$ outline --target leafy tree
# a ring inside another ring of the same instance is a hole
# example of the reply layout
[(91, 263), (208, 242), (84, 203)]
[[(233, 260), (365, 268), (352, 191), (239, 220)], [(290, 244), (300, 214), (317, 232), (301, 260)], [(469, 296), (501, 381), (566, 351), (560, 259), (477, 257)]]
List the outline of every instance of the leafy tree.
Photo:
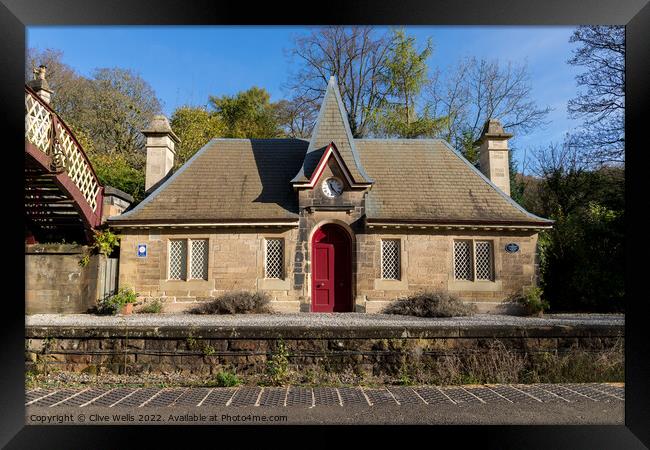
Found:
[(84, 93), (87, 87), (87, 80), (83, 77), (76, 73), (76, 71), (62, 61), (63, 55), (62, 51), (54, 49), (49, 49), (41, 50), (34, 48), (29, 48), (27, 52), (25, 70), (25, 81), (34, 79), (33, 70), (40, 65), (44, 65), (47, 67), (46, 78), (50, 88), (54, 93), (51, 100), (50, 106), (61, 115), (69, 126), (73, 125), (69, 120), (73, 115), (78, 105), (82, 103)]
[(253, 87), (248, 90), (240, 92), (233, 96), (224, 95), (220, 97), (210, 96), (209, 101), (224, 127), (223, 137), (230, 138), (274, 138), (280, 136), (282, 133), (276, 111), (278, 107), (270, 102), (270, 94), (263, 88)]
[(523, 180), (521, 175), (517, 172), (517, 162), (515, 158), (510, 154), (509, 163), (510, 191), (510, 196), (516, 203), (522, 204), (524, 196), (525, 184)]
[(150, 85), (138, 75), (131, 70), (116, 68), (101, 68), (95, 70), (90, 81), (90, 88), (86, 91), (83, 104), (79, 105), (75, 119), (90, 136), (96, 147), (106, 153), (122, 153), (128, 155), (135, 152), (141, 152), (144, 147), (144, 137), (140, 131), (149, 124), (154, 115), (161, 112), (161, 104)]
[(421, 136), (432, 136), (439, 131), (445, 119), (430, 117), (429, 108), (425, 107), (418, 112), (417, 105), (423, 87), (428, 82), (427, 69), (427, 60), (434, 49), (430, 38), (422, 50), (416, 49), (416, 38), (407, 35), (403, 29), (396, 29), (393, 33), (389, 52), (385, 62), (386, 72), (382, 75), (387, 86), (387, 95), (382, 101), (375, 117), (375, 127), (378, 132), (383, 135), (407, 138), (415, 138)]
[(570, 143), (580, 149), (582, 162), (591, 165), (598, 165), (624, 162), (625, 137), (624, 132), (625, 88), (625, 29), (621, 26), (581, 26), (576, 29), (571, 37), (570, 42), (579, 44), (568, 63), (586, 69), (576, 77), (580, 92), (576, 97), (569, 101), (568, 108), (571, 117), (583, 120), (582, 128), (571, 136)]
[(47, 69), (46, 74), (47, 83), (54, 93), (51, 99), (50, 105), (68, 125), (83, 148), (88, 151), (92, 150), (94, 144), (89, 135), (77, 119), (78, 113), (77, 109), (84, 101), (84, 96), (88, 88), (89, 81), (78, 74), (69, 66), (62, 61), (63, 52), (55, 49), (40, 50), (35, 48), (28, 48), (27, 53), (25, 71), (25, 81), (34, 79), (34, 69), (41, 65), (45, 65)]
[(579, 163), (580, 154), (570, 145), (554, 145), (537, 153), (537, 178), (534, 183), (527, 183), (523, 202), (525, 207), (536, 214), (556, 220), (552, 229), (540, 234), (540, 262), (541, 284), (553, 310), (578, 311), (618, 311), (623, 309), (625, 263), (624, 246), (624, 174), (622, 168), (603, 168), (596, 170), (587, 170)]
[(219, 117), (213, 112), (201, 107), (182, 106), (178, 108), (173, 112), (170, 123), (171, 127), (180, 139), (180, 144), (176, 145), (175, 169), (181, 166), (212, 138), (224, 135), (225, 128)]
[(329, 26), (316, 29), (306, 35), (299, 36), (294, 39), (294, 47), (287, 53), (298, 66), (298, 70), (292, 74), (286, 86), (290, 91), (295, 93), (299, 101), (315, 110), (320, 105), (320, 100), (324, 95), (330, 76), (336, 77), (344, 106), (347, 113), (352, 135), (356, 138), (364, 137), (370, 130), (372, 116), (386, 95), (386, 89), (381, 81), (386, 68), (384, 62), (389, 50), (390, 40), (388, 34), (378, 34), (372, 26)]
[(144, 146), (144, 138), (140, 132), (150, 121), (154, 115), (161, 112), (161, 103), (148, 83), (137, 74), (130, 70), (117, 68), (97, 68), (89, 78), (79, 75), (62, 61), (63, 53), (58, 50), (49, 49), (45, 50), (29, 49), (25, 71), (26, 79), (33, 79), (32, 68), (41, 64), (47, 65), (47, 80), (53, 92), (51, 106), (75, 132), (85, 135), (98, 151), (108, 153), (118, 152), (127, 154), (141, 152)]
[(29, 49), (25, 71), (26, 79), (33, 79), (32, 68), (42, 64), (47, 66), (47, 80), (53, 92), (51, 106), (69, 126), (90, 158), (94, 168), (102, 182), (123, 190), (139, 200), (143, 197), (145, 156), (144, 151), (144, 138), (140, 132), (161, 109), (161, 104), (150, 85), (138, 75), (129, 70), (117, 68), (97, 68), (89, 78), (80, 75), (62, 61), (63, 52), (51, 49), (43, 50)]
[(114, 154), (98, 153), (94, 152), (89, 154), (89, 158), (99, 179), (102, 184), (111, 186), (121, 190), (133, 196), (136, 203), (142, 200), (145, 195), (145, 173), (143, 169), (136, 169), (126, 155), (119, 153)]
[(239, 138), (271, 138), (283, 136), (296, 137), (308, 137), (312, 130), (315, 112), (304, 104), (299, 99), (285, 100), (275, 103), (270, 103), (270, 96), (266, 90), (255, 87), (248, 90), (239, 92), (232, 96), (209, 96), (211, 110), (201, 107), (183, 106), (176, 109), (172, 115), (170, 125), (182, 142), (177, 146), (177, 156), (175, 160), (175, 168), (179, 167), (212, 138), (216, 137)]

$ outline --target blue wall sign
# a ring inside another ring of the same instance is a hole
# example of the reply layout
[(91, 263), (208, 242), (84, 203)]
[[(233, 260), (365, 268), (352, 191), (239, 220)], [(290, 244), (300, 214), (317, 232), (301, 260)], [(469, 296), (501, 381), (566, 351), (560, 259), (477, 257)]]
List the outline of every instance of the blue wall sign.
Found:
[(506, 252), (511, 253), (515, 253), (519, 251), (519, 246), (515, 243), (508, 243), (505, 247)]
[(145, 244), (138, 244), (137, 249), (137, 257), (147, 257), (147, 245)]

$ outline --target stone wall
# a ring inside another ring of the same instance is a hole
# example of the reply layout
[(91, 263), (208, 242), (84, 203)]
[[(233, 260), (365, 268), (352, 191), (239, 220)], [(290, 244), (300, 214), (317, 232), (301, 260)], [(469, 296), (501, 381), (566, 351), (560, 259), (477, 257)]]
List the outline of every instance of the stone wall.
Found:
[[(507, 310), (502, 302), (514, 293), (520, 293), (522, 288), (536, 283), (536, 252), (537, 234), (532, 232), (501, 232), (446, 230), (408, 230), (363, 229), (357, 213), (353, 211), (314, 211), (301, 215), (299, 229), (275, 228), (243, 228), (155, 230), (129, 230), (123, 232), (120, 250), (120, 287), (132, 287), (144, 299), (160, 298), (165, 301), (164, 311), (170, 312), (188, 309), (200, 301), (234, 290), (265, 291), (271, 296), (274, 308), (281, 312), (309, 312), (311, 289), (310, 250), (311, 236), (318, 227), (326, 223), (336, 223), (345, 228), (352, 236), (352, 289), (357, 311), (377, 313), (391, 300), (427, 288), (447, 290), (456, 294), (463, 300), (478, 303), (480, 312), (503, 312)], [(453, 279), (453, 239), (485, 239), (493, 242), (495, 280), (491, 281), (459, 282)], [(168, 280), (169, 239), (209, 239), (208, 280)], [(381, 239), (401, 239), (401, 280), (381, 280)], [(278, 280), (264, 278), (265, 238), (284, 238), (284, 279)], [(515, 241), (519, 246), (518, 253), (506, 253), (505, 244)], [(147, 258), (137, 257), (138, 244), (147, 244)]]
[(69, 244), (33, 244), (25, 246), (25, 308), (27, 314), (48, 313), (82, 313), (93, 307), (98, 298), (101, 287), (98, 279), (105, 261), (105, 257), (98, 255), (93, 255), (86, 267), (81, 267), (79, 263), (86, 248), (85, 246)]
[[(195, 306), (197, 302), (234, 290), (261, 291), (267, 292), (272, 299), (274, 308), (279, 311), (298, 311), (301, 292), (292, 288), (293, 260), (297, 230), (277, 227), (261, 228), (234, 228), (178, 229), (125, 230), (121, 234), (119, 287), (131, 287), (144, 299), (161, 298), (164, 302), (164, 312), (181, 311)], [(208, 280), (168, 280), (169, 239), (207, 239), (209, 243)], [(280, 238), (284, 240), (284, 280), (265, 279), (265, 238)], [(147, 257), (137, 257), (138, 244), (147, 244)]]
[(359, 329), (318, 329), (299, 327), (280, 331), (268, 328), (188, 327), (103, 327), (95, 328), (73, 327), (44, 327), (30, 326), (26, 328), (26, 361), (28, 369), (43, 370), (43, 363), (50, 369), (73, 371), (102, 369), (118, 373), (182, 373), (204, 375), (215, 374), (224, 370), (233, 370), (240, 374), (264, 373), (267, 363), (278, 351), (280, 343), (284, 343), (290, 364), (299, 366), (301, 371), (318, 368), (336, 371), (351, 367), (369, 374), (396, 373), (404, 357), (431, 360), (449, 355), (474, 355), (491, 351), (530, 354), (541, 352), (556, 354), (578, 351), (593, 352), (621, 351), (624, 329), (622, 325), (565, 325), (561, 326), (439, 326), (426, 329), (411, 329), (406, 335), (401, 327), (386, 329), (375, 327)]
[[(502, 312), (506, 309), (502, 302), (514, 293), (521, 293), (523, 287), (536, 285), (536, 255), (537, 233), (531, 232), (464, 230), (412, 230), (406, 229), (392, 230), (374, 229), (358, 236), (358, 268), (357, 303), (365, 305), (366, 312), (377, 312), (395, 298), (420, 290), (429, 288), (452, 292), (465, 301), (477, 303), (480, 312)], [(493, 251), (494, 281), (455, 281), (454, 276), (453, 242), (457, 239), (478, 239), (491, 241)], [(381, 280), (381, 239), (399, 239), (401, 251), (401, 280)], [(519, 251), (515, 253), (505, 252), (505, 246), (512, 242), (519, 244)]]

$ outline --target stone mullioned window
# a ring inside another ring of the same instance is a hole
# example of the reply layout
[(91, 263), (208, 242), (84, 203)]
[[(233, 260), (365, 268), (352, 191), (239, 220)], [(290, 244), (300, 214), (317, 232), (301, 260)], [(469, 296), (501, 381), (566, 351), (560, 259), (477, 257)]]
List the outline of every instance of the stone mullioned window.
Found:
[(176, 280), (199, 279), (208, 280), (208, 265), (209, 243), (207, 239), (174, 239), (169, 241), (169, 280)]
[(468, 240), (454, 240), (454, 277), (456, 280), (473, 281), (494, 281), (494, 276), (493, 249), (492, 241), (482, 240)]

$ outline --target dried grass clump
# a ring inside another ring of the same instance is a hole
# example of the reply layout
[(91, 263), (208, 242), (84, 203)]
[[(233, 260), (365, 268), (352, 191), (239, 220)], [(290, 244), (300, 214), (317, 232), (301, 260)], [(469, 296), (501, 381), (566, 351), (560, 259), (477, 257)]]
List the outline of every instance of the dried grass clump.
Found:
[(403, 298), (399, 298), (381, 311), (386, 314), (405, 315), (421, 317), (450, 317), (467, 316), (472, 315), (475, 311), (475, 306), (463, 303), (459, 298), (446, 292), (438, 291), (425, 291)]
[(270, 299), (266, 293), (238, 291), (226, 293), (212, 300), (195, 307), (188, 311), (192, 314), (251, 314), (272, 313), (273, 311), (269, 304)]

